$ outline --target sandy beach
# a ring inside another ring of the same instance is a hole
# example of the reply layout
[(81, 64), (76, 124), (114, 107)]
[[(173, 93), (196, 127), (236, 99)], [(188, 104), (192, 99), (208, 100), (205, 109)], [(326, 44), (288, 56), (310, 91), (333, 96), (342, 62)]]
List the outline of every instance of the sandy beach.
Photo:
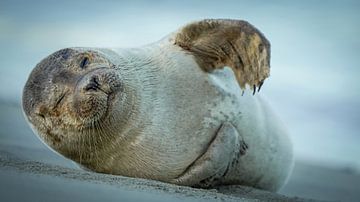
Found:
[(207, 190), (178, 186), (151, 180), (139, 179), (96, 173), (83, 170), (71, 161), (60, 156), (48, 149), (33, 133), (23, 117), (21, 109), (17, 104), (1, 103), (0, 108), (1, 113), (0, 120), (0, 194), (5, 201), (126, 201), (259, 201), (312, 201), (309, 199), (336, 201), (360, 201), (360, 176), (357, 170), (346, 168), (333, 168), (318, 166), (304, 162), (296, 162), (294, 170), (287, 185), (277, 194), (240, 186), (225, 186)]

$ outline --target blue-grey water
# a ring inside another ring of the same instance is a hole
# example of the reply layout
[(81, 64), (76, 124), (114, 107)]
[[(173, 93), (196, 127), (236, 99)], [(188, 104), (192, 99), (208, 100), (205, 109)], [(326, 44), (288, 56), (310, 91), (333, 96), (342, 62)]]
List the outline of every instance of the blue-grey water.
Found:
[(360, 1), (323, 1), (315, 0), (293, 1), (194, 1), (187, 0), (177, 1), (98, 1), (92, 0), (84, 1), (8, 1), (0, 0), (0, 100), (8, 102), (20, 103), (22, 88), (32, 68), (43, 58), (52, 52), (65, 47), (83, 46), (98, 47), (135, 47), (156, 41), (177, 28), (190, 21), (206, 18), (231, 18), (247, 20), (259, 28), (272, 43), (271, 77), (266, 81), (261, 94), (267, 98), (289, 129), (294, 142), (296, 158), (327, 164), (360, 167), (360, 81)]

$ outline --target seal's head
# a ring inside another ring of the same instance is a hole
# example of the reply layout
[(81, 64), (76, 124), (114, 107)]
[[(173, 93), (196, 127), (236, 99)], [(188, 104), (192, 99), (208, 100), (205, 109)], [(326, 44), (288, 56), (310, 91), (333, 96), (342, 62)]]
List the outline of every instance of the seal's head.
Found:
[[(118, 113), (122, 113), (124, 109), (117, 109), (126, 98), (123, 94), (123, 87), (121, 77), (114, 64), (101, 49), (68, 48), (55, 52), (40, 62), (34, 69), (28, 79), (24, 88), (22, 101), (25, 114), (33, 128), (37, 131), (40, 137), (50, 146), (65, 156), (74, 156), (77, 150), (73, 147), (79, 148), (83, 144), (79, 144), (85, 137), (80, 136), (93, 136), (92, 139), (96, 138), (96, 129), (100, 127), (112, 127), (108, 122), (115, 117), (119, 117)], [(112, 136), (108, 131), (107, 135)], [(100, 124), (109, 124), (105, 126)]]

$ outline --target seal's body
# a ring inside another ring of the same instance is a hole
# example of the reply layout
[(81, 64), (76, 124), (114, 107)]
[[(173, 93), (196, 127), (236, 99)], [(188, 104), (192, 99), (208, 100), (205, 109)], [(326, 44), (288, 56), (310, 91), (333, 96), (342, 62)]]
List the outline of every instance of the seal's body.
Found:
[[(206, 56), (207, 49), (197, 45), (211, 42), (187, 42), (192, 37), (200, 38), (192, 33), (186, 36), (188, 27), (184, 29), (167, 37), (158, 43), (136, 49), (111, 49), (78, 48), (64, 49), (53, 54), (40, 63), (33, 71), (24, 89), (23, 100), (23, 107), (29, 122), (47, 144), (61, 154), (94, 171), (119, 175), (155, 179), (182, 185), (209, 187), (221, 184), (242, 184), (270, 190), (277, 190), (284, 184), (292, 166), (292, 147), (286, 133), (264, 101), (256, 94), (243, 93), (242, 87), (246, 84), (250, 84), (254, 91), (261, 86), (268, 73), (269, 49), (263, 36), (251, 29), (255, 37), (249, 37), (247, 44), (248, 58), (238, 56), (236, 64), (231, 58), (237, 42), (231, 50), (220, 44), (227, 58), (214, 61), (213, 53), (209, 51), (210, 55)], [(197, 31), (204, 32), (202, 21), (195, 26)], [(249, 48), (255, 45), (260, 54)], [(258, 48), (260, 42), (265, 43), (265, 47)], [(249, 76), (254, 70), (257, 76)], [(226, 26), (235, 24), (226, 21)], [(223, 21), (216, 21), (222, 26)], [(230, 36), (229, 44), (233, 43)]]

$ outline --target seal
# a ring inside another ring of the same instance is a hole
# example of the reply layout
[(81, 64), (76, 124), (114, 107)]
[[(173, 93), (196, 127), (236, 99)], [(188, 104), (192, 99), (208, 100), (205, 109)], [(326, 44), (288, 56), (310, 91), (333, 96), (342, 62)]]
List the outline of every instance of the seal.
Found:
[[(193, 22), (183, 27), (156, 43), (138, 48), (126, 49), (84, 48), (68, 48), (60, 50), (43, 59), (32, 71), (23, 90), (23, 111), (30, 125), (43, 141), (52, 149), (86, 168), (96, 172), (157, 180), (182, 185), (197, 187), (213, 187), (217, 185), (238, 184), (274, 191), (282, 187), (290, 173), (293, 165), (292, 145), (285, 129), (266, 103), (257, 93), (269, 75), (270, 67), (270, 44), (263, 34), (248, 22), (239, 20), (212, 19)], [(253, 93), (243, 93), (249, 85)]]

